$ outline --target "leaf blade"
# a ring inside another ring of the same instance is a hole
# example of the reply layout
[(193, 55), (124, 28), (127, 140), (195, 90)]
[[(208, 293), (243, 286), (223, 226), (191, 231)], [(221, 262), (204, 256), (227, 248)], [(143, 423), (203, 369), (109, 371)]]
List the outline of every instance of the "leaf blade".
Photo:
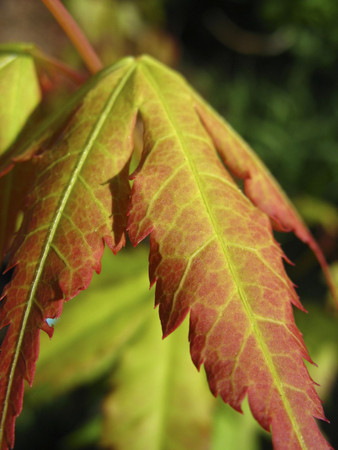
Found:
[[(23, 376), (31, 385), (38, 351), (39, 328), (51, 333), (44, 319), (60, 316), (63, 300), (68, 300), (89, 285), (93, 270), (100, 271), (100, 261), (105, 241), (116, 253), (124, 244), (125, 212), (129, 192), (128, 165), (132, 148), (131, 136), (136, 114), (134, 102), (123, 89), (126, 83), (130, 82), (135, 63), (131, 62), (108, 73), (85, 98), (68, 122), (60, 135), (55, 136), (52, 148), (39, 156), (37, 183), (29, 194), (26, 214), (20, 231), (13, 245), (10, 266), (17, 264), (12, 280), (5, 290), (5, 299), (0, 313), (2, 326), (10, 325), (1, 347), (4, 363), (1, 378), (0, 402), (2, 406), (1, 423), (1, 439), (3, 447), (14, 445), (14, 422), (22, 407)], [(125, 113), (124, 101), (131, 107)], [(111, 192), (116, 194), (112, 205)], [(116, 133), (111, 137), (111, 130), (115, 127)], [(114, 159), (110, 154), (115, 151)]]
[(41, 98), (41, 94), (33, 59), (30, 55), (18, 54), (9, 51), (0, 52), (0, 91), (2, 96), (2, 100), (0, 104), (0, 155), (13, 143), (22, 128), (33, 111), (39, 105)]
[(315, 255), (321, 267), (332, 295), (334, 303), (338, 308), (338, 292), (324, 255), (322, 251), (290, 201), (269, 171), (254, 153), (247, 143), (237, 134), (235, 130), (195, 93), (193, 93), (196, 108), (204, 125), (208, 131), (224, 163), (235, 175), (244, 180), (244, 187), (246, 195), (263, 211), (269, 216), (275, 228), (281, 231), (293, 231), (297, 237), (309, 246)]
[[(204, 364), (212, 392), (239, 410), (242, 399), (247, 393), (253, 414), (265, 429), (272, 427), (275, 446), (280, 449), (282, 439), (292, 448), (305, 448), (304, 439), (307, 443), (316, 442), (319, 448), (327, 448), (327, 444), (321, 435), (311, 414), (324, 420), (321, 405), (301, 357), (309, 358), (300, 334), (294, 324), (291, 303), (301, 307), (291, 282), (287, 278), (282, 262), (283, 254), (273, 238), (269, 219), (244, 197), (218, 159), (216, 152), (193, 107), (189, 92), (181, 78), (165, 69), (149, 58), (144, 58), (139, 72), (142, 78), (140, 85), (143, 97), (140, 109), (145, 129), (145, 149), (142, 162), (134, 177), (128, 232), (134, 245), (150, 233), (150, 283), (156, 282), (156, 295), (164, 336), (173, 331), (190, 311), (190, 335), (192, 359), (198, 368)], [(300, 401), (289, 386), (301, 386), (301, 397), (307, 411), (311, 411), (304, 420), (298, 407)], [(284, 367), (280, 361), (279, 352), (284, 352)], [(266, 391), (272, 398), (265, 402)], [(277, 336), (277, 343), (273, 342), (272, 336)], [(292, 375), (292, 368), (298, 372)]]
[[(32, 113), (41, 101), (41, 93), (33, 59), (29, 54), (20, 53), (16, 47), (9, 48), (0, 45), (0, 90), (1, 94), (0, 111), (0, 157), (16, 139)], [(0, 234), (0, 261), (1, 263), (12, 239), (17, 218), (24, 201), (25, 193), (30, 183), (30, 179), (33, 173), (32, 168), (27, 165), (24, 170), (18, 167), (14, 174), (8, 175), (6, 179), (0, 177), (0, 203), (1, 207)]]

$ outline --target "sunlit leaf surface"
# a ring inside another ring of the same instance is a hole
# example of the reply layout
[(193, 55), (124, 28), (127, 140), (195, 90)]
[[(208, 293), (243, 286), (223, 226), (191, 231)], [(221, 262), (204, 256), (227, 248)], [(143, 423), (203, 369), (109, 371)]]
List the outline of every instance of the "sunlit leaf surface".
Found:
[[(289, 222), (291, 206), (259, 160), (232, 135), (229, 127), (204, 106), (182, 77), (147, 56), (128, 58), (104, 71), (88, 83), (69, 105), (62, 122), (58, 117), (45, 138), (45, 128), (27, 153), (34, 156), (37, 174), (27, 193), (22, 225), (10, 249), (9, 267), (15, 267), (13, 278), (5, 289), (0, 314), (1, 328), (8, 327), (1, 348), (2, 365), (0, 375), (1, 435), (2, 449), (14, 444), (14, 422), (22, 407), (23, 379), (32, 383), (38, 351), (40, 328), (52, 334), (45, 320), (60, 316), (63, 303), (88, 287), (94, 270), (99, 272), (105, 242), (115, 253), (124, 245), (126, 229), (134, 246), (150, 234), (150, 282), (156, 285), (156, 298), (164, 336), (169, 335), (189, 314), (190, 324), (189, 337), (192, 360), (198, 368), (204, 365), (211, 391), (240, 412), (243, 399), (247, 396), (252, 414), (263, 427), (271, 432), (276, 449), (329, 449), (313, 418), (325, 419), (322, 407), (303, 361), (310, 358), (293, 318), (292, 305), (301, 305), (283, 266), (283, 253), (273, 237), (271, 219), (275, 225)], [(137, 113), (144, 125), (144, 145), (140, 163), (133, 175), (132, 192), (129, 185), (129, 163), (133, 148), (132, 139)], [(304, 238), (308, 231), (291, 208), (291, 229), (314, 249), (313, 242)], [(245, 178), (244, 194), (237, 185), (232, 175)], [(265, 198), (267, 189), (272, 198)]]
[(23, 53), (15, 53), (13, 47), (13, 52), (9, 52), (6, 48), (2, 49), (0, 45), (0, 91), (1, 95), (0, 110), (0, 155), (12, 144), (31, 114), (40, 102), (41, 96), (38, 79), (36, 74), (34, 62), (32, 57)]

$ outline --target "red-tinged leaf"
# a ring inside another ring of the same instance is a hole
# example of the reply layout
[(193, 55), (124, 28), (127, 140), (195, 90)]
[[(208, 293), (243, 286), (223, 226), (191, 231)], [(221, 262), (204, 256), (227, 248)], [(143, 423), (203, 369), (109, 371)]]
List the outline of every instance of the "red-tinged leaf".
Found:
[(53, 136), (49, 148), (42, 148), (37, 161), (38, 175), (34, 186), (28, 195), (23, 223), (11, 250), (10, 266), (16, 266), (12, 280), (6, 288), (0, 311), (0, 322), (2, 327), (8, 327), (1, 349), (0, 394), (1, 422), (1, 448), (14, 447), (14, 422), (22, 407), (23, 379), (32, 383), (38, 351), (39, 331), (44, 328), (50, 335), (52, 331), (46, 323), (46, 318), (58, 316), (61, 312), (63, 300), (68, 300), (89, 285), (94, 270), (98, 272), (105, 241), (116, 253), (124, 243), (125, 213), (129, 195), (128, 168), (132, 147), (132, 132), (136, 115), (136, 108), (134, 104), (132, 75), (135, 68), (134, 59), (126, 59), (118, 65), (108, 69), (95, 79), (96, 85), (91, 84), (91, 88), (71, 116), (66, 121), (64, 127)]
[(287, 197), (272, 175), (247, 144), (212, 108), (203, 101), (199, 96), (195, 95), (196, 108), (224, 163), (235, 176), (244, 179), (244, 186), (245, 194), (263, 211), (271, 218), (274, 228), (283, 231), (293, 231), (299, 239), (308, 244), (316, 256), (322, 268), (337, 308), (338, 308), (338, 296), (336, 287), (324, 256), (320, 248), (308, 229)]
[(313, 417), (325, 420), (321, 404), (302, 359), (309, 359), (301, 334), (295, 326), (291, 304), (301, 307), (291, 282), (287, 277), (282, 263), (283, 253), (274, 240), (269, 217), (243, 195), (221, 162), (206, 129), (202, 125), (195, 109), (191, 91), (180, 77), (149, 58), (143, 56), (138, 67), (138, 88), (142, 96), (140, 111), (145, 128), (144, 151), (140, 167), (135, 174), (128, 228), (130, 238), (135, 245), (149, 234), (151, 243), (150, 264), (150, 277), (153, 284), (156, 280), (156, 297), (165, 336), (174, 330), (190, 311), (190, 338), (192, 359), (198, 368), (204, 363), (212, 393), (219, 395), (235, 409), (240, 410), (243, 398), (247, 395), (254, 416), (264, 428), (271, 431), (275, 449), (325, 449), (329, 447), (319, 430)]
[(102, 259), (102, 272), (98, 275), (94, 274), (91, 284), (87, 290), (81, 292), (75, 301), (70, 302), (64, 307), (61, 318), (55, 325), (55, 330), (52, 341), (43, 332), (40, 337), (40, 350), (33, 387), (26, 390), (31, 402), (38, 403), (50, 402), (73, 389), (102, 376), (111, 370), (128, 344), (138, 339), (146, 321), (153, 312), (150, 306), (153, 296), (147, 286), (147, 251), (140, 246), (136, 252), (133, 248), (133, 257), (128, 250), (115, 255), (107, 249)]

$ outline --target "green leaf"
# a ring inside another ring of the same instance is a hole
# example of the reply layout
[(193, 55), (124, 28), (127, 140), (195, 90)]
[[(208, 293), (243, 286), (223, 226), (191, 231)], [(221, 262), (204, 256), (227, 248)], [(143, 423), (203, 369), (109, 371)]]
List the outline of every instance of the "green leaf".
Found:
[(311, 377), (317, 381), (319, 385), (318, 390), (322, 399), (326, 400), (331, 392), (338, 373), (338, 336), (337, 317), (333, 316), (331, 311), (325, 311), (313, 302), (308, 302), (306, 306), (309, 313), (305, 320), (304, 314), (296, 314), (296, 320), (297, 324), (303, 332), (305, 342), (318, 366), (310, 366), (309, 370)]
[(263, 433), (268, 437), (268, 434), (261, 429), (255, 421), (250, 413), (250, 409), (246, 398), (242, 405), (243, 414), (240, 415), (226, 404), (219, 402), (217, 405), (217, 409), (214, 418), (213, 436), (211, 450), (222, 450), (226, 449), (237, 450), (261, 450), (260, 439)]
[(23, 127), (31, 114), (38, 105), (41, 99), (40, 89), (33, 58), (29, 54), (17, 53), (13, 49), (11, 52), (5, 48), (1, 50), (0, 46), (0, 91), (1, 95), (0, 110), (0, 155), (14, 142)]
[(142, 450), (185, 450), (189, 448), (199, 450), (208, 449), (211, 437), (211, 423), (215, 400), (210, 396), (205, 379), (198, 374), (189, 357), (188, 350), (187, 330), (188, 322), (184, 323), (176, 333), (165, 340), (161, 340), (160, 326), (154, 314), (151, 310), (142, 332), (123, 353), (117, 372), (112, 379), (112, 391), (104, 403), (103, 445), (108, 448)]

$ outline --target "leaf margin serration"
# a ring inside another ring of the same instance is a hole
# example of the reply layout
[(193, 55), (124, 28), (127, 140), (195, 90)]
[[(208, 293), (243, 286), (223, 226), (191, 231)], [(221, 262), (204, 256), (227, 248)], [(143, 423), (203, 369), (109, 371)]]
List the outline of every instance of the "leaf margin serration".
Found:
[[(14, 412), (10, 425), (6, 425), (8, 409), (10, 402), (10, 398), (19, 356), (22, 350), (23, 341), (27, 328), (27, 324), (31, 316), (32, 307), (37, 306), (43, 316), (42, 310), (35, 298), (35, 295), (39, 285), (45, 265), (46, 260), (48, 257), (56, 231), (62, 217), (62, 213), (70, 196), (78, 174), (79, 174), (96, 138), (105, 122), (106, 116), (110, 109), (113, 105), (120, 91), (116, 92), (113, 90), (105, 109), (104, 117), (100, 116), (96, 122), (96, 126), (94, 132), (88, 142), (86, 150), (79, 159), (75, 169), (70, 178), (74, 181), (65, 189), (62, 195), (62, 199), (57, 210), (54, 215), (46, 237), (40, 257), (40, 262), (37, 267), (29, 290), (28, 299), (19, 336), (16, 344), (16, 348), (9, 373), (9, 379), (4, 381), (6, 382), (5, 392), (4, 407), (1, 414), (0, 435), (0, 441), (3, 448), (6, 448), (6, 440), (12, 447), (14, 440), (14, 421), (22, 407), (23, 379), (21, 384), (19, 396), (21, 399), (17, 406), (18, 410)], [(105, 80), (105, 76), (124, 68), (128, 69), (126, 77), (122, 77), (124, 81), (122, 85), (121, 89), (130, 78), (135, 68), (135, 59), (130, 57), (123, 60), (105, 70), (92, 80), (80, 90), (80, 93), (76, 93), (70, 102), (70, 106), (65, 107), (67, 112), (81, 99), (84, 93), (90, 92), (91, 87), (95, 86), (95, 81)], [(8, 297), (12, 284), (15, 279), (17, 270), (20, 270), (20, 261), (16, 260), (15, 252), (20, 245), (20, 241), (14, 243), (11, 250), (12, 255), (7, 269), (15, 267), (13, 276), (11, 281), (6, 287), (1, 299), (8, 302)], [(24, 376), (31, 385), (35, 368), (35, 362), (30, 370), (25, 372)], [(40, 327), (49, 334), (52, 335), (52, 328), (45, 323)], [(57, 316), (61, 313), (62, 301), (70, 299), (64, 297), (55, 312)], [(56, 122), (62, 119), (62, 114), (56, 113)], [(7, 332), (2, 345), (2, 352), (8, 334)], [(115, 248), (116, 252), (122, 247), (120, 246)], [(77, 295), (76, 291), (72, 296)], [(9, 325), (6, 323), (1, 326)], [(45, 127), (42, 132), (44, 134)], [(40, 139), (36, 139), (40, 143)]]
[[(128, 232), (134, 245), (135, 245), (150, 233), (151, 248), (158, 243), (154, 243), (156, 231), (156, 227), (154, 223), (148, 223), (146, 227), (140, 232), (135, 230), (135, 224), (132, 217), (128, 226)], [(152, 255), (152, 249), (150, 255), (150, 279), (151, 285), (156, 282), (158, 287), (158, 280), (155, 273), (156, 269), (152, 268), (152, 260), (159, 260), (154, 262), (155, 266), (161, 261), (161, 256), (156, 257)], [(147, 69), (150, 73), (151, 69), (149, 67), (152, 65), (160, 70), (166, 71), (167, 69), (157, 62), (148, 57), (143, 57), (142, 60), (143, 66), (148, 66)], [(147, 157), (152, 150), (146, 149), (147, 154), (144, 158), (144, 160), (133, 176), (134, 181), (132, 198), (133, 198), (133, 194), (136, 195), (134, 189), (137, 184), (137, 180), (141, 173)], [(305, 345), (302, 341), (300, 333), (296, 340), (300, 346), (299, 349), (301, 356), (311, 362), (311, 360), (305, 348)], [(312, 392), (316, 399), (317, 404), (315, 410), (316, 410), (315, 415), (319, 418), (325, 420), (317, 394), (316, 395), (312, 384)], [(166, 327), (165, 319), (161, 318), (164, 336), (170, 333), (184, 318), (188, 311), (186, 310), (178, 322), (169, 330)], [(175, 73), (172, 73), (172, 78), (183, 81), (182, 85), (175, 88), (171, 87), (172, 91), (179, 91), (181, 94), (185, 89), (183, 86), (185, 83), (184, 79)], [(300, 303), (291, 283), (290, 281), (289, 288), (294, 292), (291, 302), (303, 310), (301, 303)], [(297, 439), (301, 446), (300, 448), (305, 448), (302, 443), (303, 439), (301, 433), (298, 428), (298, 426), (295, 426), (295, 430), (298, 435)], [(291, 424), (293, 422), (294, 412), (290, 413), (291, 407), (286, 407)], [(323, 439), (316, 425), (313, 425), (317, 431), (317, 435), (319, 440)], [(328, 444), (321, 441), (322, 448), (327, 448)], [(301, 363), (307, 374), (304, 364), (300, 357), (299, 365)], [(280, 250), (280, 257), (282, 260), (283, 254)], [(312, 382), (309, 377), (308, 382), (311, 386)], [(141, 103), (140, 108), (142, 117), (142, 105)], [(133, 214), (133, 205), (131, 211), (131, 217)], [(163, 87), (164, 91), (168, 86), (164, 87), (164, 82)], [(186, 87), (187, 91), (189, 91), (190, 87)], [(149, 99), (149, 93), (145, 96)], [(161, 315), (161, 303), (160, 305), (160, 317)], [(281, 397), (287, 398), (286, 394)], [(194, 103), (193, 95), (191, 101)], [(156, 288), (156, 295), (158, 294), (158, 290)], [(197, 365), (199, 367), (204, 361)], [(138, 192), (137, 197), (141, 194)], [(288, 401), (283, 403), (289, 404)], [(275, 377), (273, 378), (277, 379), (280, 377)], [(141, 220), (146, 220), (145, 217)], [(159, 300), (155, 302), (158, 304)], [(156, 147), (156, 141), (154, 145)], [(163, 108), (165, 111), (166, 107)], [(140, 218), (138, 214), (138, 219)], [(284, 273), (286, 277), (285, 271)], [(280, 387), (281, 383), (279, 383)]]

